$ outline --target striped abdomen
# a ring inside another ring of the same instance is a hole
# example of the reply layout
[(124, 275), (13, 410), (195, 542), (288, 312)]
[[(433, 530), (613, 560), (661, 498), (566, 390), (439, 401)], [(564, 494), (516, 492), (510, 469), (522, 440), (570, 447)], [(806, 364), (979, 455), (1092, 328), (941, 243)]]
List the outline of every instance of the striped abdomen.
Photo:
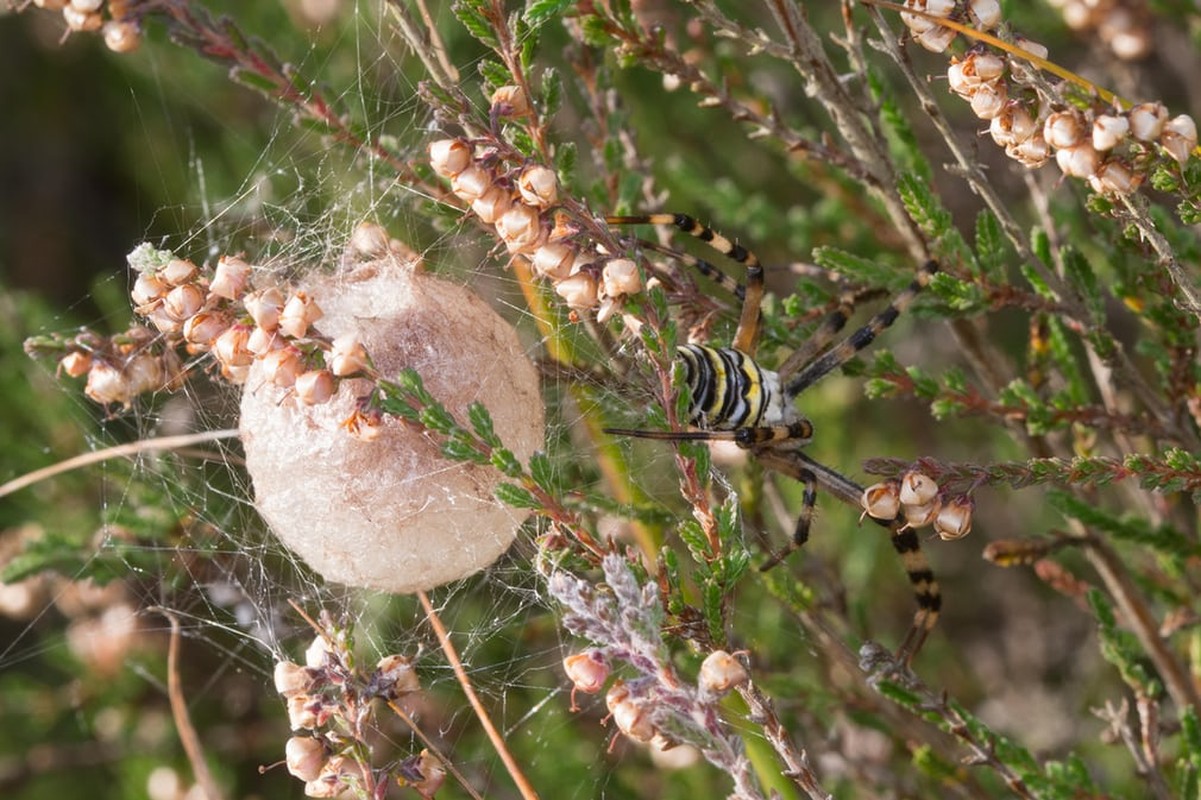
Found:
[(690, 390), (692, 402), (689, 411), (688, 424), (710, 430), (735, 430), (743, 428), (776, 425), (786, 422), (778, 376), (775, 372), (763, 369), (752, 358), (733, 348), (717, 348), (691, 344), (678, 347), (678, 357), (685, 367), (685, 380)]

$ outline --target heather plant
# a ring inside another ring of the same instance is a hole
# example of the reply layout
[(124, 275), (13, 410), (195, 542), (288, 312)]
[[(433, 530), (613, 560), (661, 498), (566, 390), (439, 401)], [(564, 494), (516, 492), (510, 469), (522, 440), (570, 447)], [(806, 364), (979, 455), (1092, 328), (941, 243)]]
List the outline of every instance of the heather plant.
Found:
[[(1198, 497), (1201, 488), (1196, 104), (1187, 79), (1199, 66), (1196, 11), (1180, 3), (1059, 2), (1035, 7), (991, 0), (759, 4), (460, 0), (444, 9), (417, 0), (290, 5), (294, 19), (320, 20), (303, 47), (303, 28), (190, 0), (35, 0), (10, 20), (59, 27), (148, 73), (171, 68), (218, 72), (279, 110), (255, 159), (287, 166), (250, 177), (228, 197), (204, 197), (195, 220), (149, 243), (130, 241), (128, 302), (108, 302), (105, 325), (73, 329), (21, 302), (23, 322), (6, 327), (10, 350), (19, 335), (45, 377), (6, 401), (47, 438), (65, 424), (83, 457), (21, 478), (43, 462), (14, 446), (21, 463), (1, 492), (45, 492), (4, 517), (5, 606), (15, 643), (2, 652), (13, 770), (3, 781), (34, 798), (54, 785), (32, 742), (56, 755), (96, 742), (78, 774), (122, 773), (92, 796), (216, 797), (303, 791), (307, 796), (1199, 796)], [(376, 325), (386, 299), (345, 307), (346, 288), (402, 268), (438, 277), (414, 295), (441, 321), (422, 347), (385, 357), (386, 340), (331, 329), (321, 304)], [(247, 457), (277, 446), (297, 455), (271, 474), (285, 489), (301, 486), (322, 516), (283, 501), (266, 514), (235, 440), (234, 397), (264, 393), (284, 421), (265, 437), (242, 422)], [(404, 512), (406, 528), (441, 534), (408, 545), (391, 532), (380, 501), (353, 502), (374, 482), (400, 501), (417, 483), (444, 485)], [(753, 394), (784, 394), (803, 413), (756, 425), (729, 422)], [(273, 539), (256, 508), (274, 525), (290, 504), (323, 558)], [(76, 676), (85, 731), (63, 728), (65, 676)], [(457, 342), (524, 341), (524, 353), (463, 357)], [(327, 521), (354, 512), (382, 534), (369, 542)], [(93, 420), (53, 410), (75, 389), (100, 411)], [(447, 586), (420, 566), (469, 558)], [(156, 736), (137, 732), (138, 705), (169, 721)], [(521, 395), (527, 360), (541, 375), (541, 403)], [(334, 460), (315, 428), (359, 457)], [(357, 584), (360, 566), (402, 565)], [(488, 389), (501, 366), (517, 394)], [(38, 684), (42, 662), (64, 680)]]

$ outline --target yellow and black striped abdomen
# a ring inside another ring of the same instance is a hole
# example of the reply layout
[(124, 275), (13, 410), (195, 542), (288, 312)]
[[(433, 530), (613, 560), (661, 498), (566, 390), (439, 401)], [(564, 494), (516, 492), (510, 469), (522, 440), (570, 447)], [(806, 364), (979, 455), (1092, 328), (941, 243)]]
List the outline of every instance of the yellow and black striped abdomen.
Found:
[(691, 344), (678, 347), (678, 358), (685, 366), (685, 379), (691, 394), (688, 424), (710, 430), (729, 430), (777, 424), (783, 421), (778, 376), (773, 372), (763, 369), (749, 356), (733, 348), (717, 348)]

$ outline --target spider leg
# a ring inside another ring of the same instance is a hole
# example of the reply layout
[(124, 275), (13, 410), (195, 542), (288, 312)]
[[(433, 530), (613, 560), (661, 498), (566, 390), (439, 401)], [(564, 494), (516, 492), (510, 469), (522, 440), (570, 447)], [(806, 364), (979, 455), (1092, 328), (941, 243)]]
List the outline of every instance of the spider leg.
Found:
[(908, 287), (896, 297), (888, 307), (871, 318), (866, 324), (794, 374), (782, 373), (785, 396), (793, 399), (810, 386), (846, 362), (861, 350), (870, 345), (881, 332), (893, 324), (898, 317), (910, 306), (916, 297), (929, 283), (932, 277), (938, 270), (938, 264), (932, 260), (925, 263)]
[(727, 291), (740, 301), (745, 299), (745, 288), (733, 278), (728, 275), (712, 263), (687, 253), (644, 239), (636, 239), (636, 243), (641, 249), (657, 252), (683, 264), (709, 279)]
[(802, 498), (802, 508), (796, 522), (793, 536), (788, 545), (775, 553), (764, 563), (759, 567), (760, 571), (766, 571), (774, 567), (806, 543), (809, 536), (809, 532), (815, 509), (818, 479), (815, 474), (805, 468), (800, 468), (797, 473), (796, 478), (804, 483), (805, 489)]
[[(939, 586), (914, 530), (907, 526), (902, 516), (890, 521), (875, 520), (878, 524), (889, 528), (894, 549), (900, 558), (911, 584), (917, 606), (911, 628), (898, 650), (897, 656), (908, 664), (918, 652), (936, 623), (941, 611), (941, 595)], [(806, 531), (812, 514), (809, 497), (810, 480), (814, 480), (830, 493), (847, 504), (858, 507), (864, 489), (850, 479), (810, 458), (799, 450), (782, 450), (776, 446), (754, 451), (764, 465), (796, 480), (806, 483), (806, 494), (797, 527), (799, 535), (803, 523)], [(790, 552), (802, 544), (795, 536)], [(774, 556), (765, 566), (775, 565), (780, 559)]]
[(747, 270), (745, 293), (737, 329), (731, 347), (752, 356), (757, 346), (760, 326), (760, 311), (764, 293), (764, 271), (756, 255), (748, 249), (732, 241), (686, 214), (659, 213), (655, 214), (605, 217), (608, 224), (634, 225), (641, 224), (670, 225), (704, 242), (713, 249), (736, 262), (744, 264)]

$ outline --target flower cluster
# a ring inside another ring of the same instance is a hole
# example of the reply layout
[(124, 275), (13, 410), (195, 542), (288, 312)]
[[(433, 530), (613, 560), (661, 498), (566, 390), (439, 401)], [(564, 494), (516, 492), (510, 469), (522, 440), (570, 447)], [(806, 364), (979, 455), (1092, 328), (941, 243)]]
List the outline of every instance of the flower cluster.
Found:
[(1130, 61), (1142, 59), (1150, 53), (1152, 41), (1149, 16), (1145, 3), (1139, 0), (1049, 0), (1050, 5), (1059, 8), (1067, 25), (1081, 34), (1095, 34), (1120, 59)]
[(100, 32), (107, 47), (114, 52), (125, 53), (137, 49), (141, 42), (141, 28), (131, 10), (134, 0), (32, 0), (35, 7), (61, 12), (70, 32)]
[[(367, 791), (379, 782), (372, 771), (362, 738), (364, 722), (370, 717), (373, 700), (380, 699), (388, 701), (419, 691), (419, 682), (410, 660), (400, 654), (383, 657), (369, 676), (363, 676), (351, 667), (353, 661), (342, 638), (323, 634), (317, 636), (306, 652), (304, 666), (285, 660), (277, 663), (274, 670), (275, 689), (285, 700), (292, 730), (307, 732), (291, 737), (285, 745), (285, 764), (290, 774), (305, 782), (305, 795), (311, 797), (337, 797), (349, 789)], [(400, 763), (398, 778), (424, 797), (432, 797), (445, 779), (445, 769), (435, 756), (424, 751)]]
[[(556, 291), (574, 312), (596, 309), (597, 319), (603, 322), (621, 308), (624, 297), (643, 291), (642, 277), (636, 264), (628, 258), (612, 258), (579, 242), (577, 232), (568, 225), (556, 222), (550, 213), (558, 201), (558, 179), (554, 171), (543, 165), (529, 163), (506, 165), (493, 147), (483, 144), (476, 146), (464, 138), (436, 140), (429, 147), (430, 164), (437, 173), (450, 181), (451, 190), (485, 224), (491, 226), (511, 256), (528, 259), (535, 273), (553, 283)], [(491, 99), (494, 115), (515, 116), (529, 112), (518, 87), (500, 87)]]
[[(182, 379), (178, 347), (193, 356), (210, 353), (224, 379), (235, 384), (244, 383), (254, 362), (262, 362), (265, 377), (306, 405), (325, 403), (335, 394), (338, 379), (362, 374), (369, 366), (368, 354), (355, 335), (326, 340), (311, 329), (323, 313), (315, 299), (303, 291), (292, 291), (273, 286), (253, 291), (249, 283), (254, 267), (238, 257), (222, 256), (210, 273), (191, 262), (143, 243), (127, 257), (137, 276), (131, 291), (135, 312), (148, 323), (107, 339), (84, 333), (61, 345), (68, 351), (60, 360), (60, 370), (73, 377), (87, 377), (86, 394), (97, 403), (129, 405), (140, 394), (171, 387)], [(359, 255), (373, 256), (383, 233), (378, 225), (363, 222), (352, 237), (351, 246)]]
[[(1029, 71), (1025, 60), (1003, 55), (977, 44), (960, 57), (953, 57), (947, 73), (950, 90), (968, 102), (976, 116), (989, 122), (989, 134), (1011, 157), (1031, 169), (1043, 166), (1053, 155), (1063, 174), (1086, 180), (1097, 193), (1117, 195), (1135, 192), (1163, 153), (1183, 166), (1198, 143), (1196, 124), (1187, 114), (1172, 118), (1162, 103), (1148, 102), (1123, 110), (1097, 105), (1085, 109), (1027, 88)], [(1000, 9), (995, 0), (970, 0), (963, 11), (954, 0), (907, 0), (906, 6), (938, 17), (963, 21), (980, 30), (988, 30), (1000, 23)], [(902, 18), (918, 42), (929, 49), (942, 52), (958, 34), (925, 16), (902, 13)], [(1047, 48), (1016, 36), (1014, 46), (1039, 58), (1047, 58)], [(1112, 26), (1111, 44), (1134, 52), (1126, 37), (1135, 34)]]
[(908, 470), (899, 480), (893, 479), (874, 484), (865, 489), (861, 499), (864, 515), (889, 522), (903, 514), (906, 528), (931, 525), (942, 540), (949, 541), (965, 537), (971, 530), (974, 501), (968, 494), (946, 499), (937, 483), (927, 475), (917, 470)]

